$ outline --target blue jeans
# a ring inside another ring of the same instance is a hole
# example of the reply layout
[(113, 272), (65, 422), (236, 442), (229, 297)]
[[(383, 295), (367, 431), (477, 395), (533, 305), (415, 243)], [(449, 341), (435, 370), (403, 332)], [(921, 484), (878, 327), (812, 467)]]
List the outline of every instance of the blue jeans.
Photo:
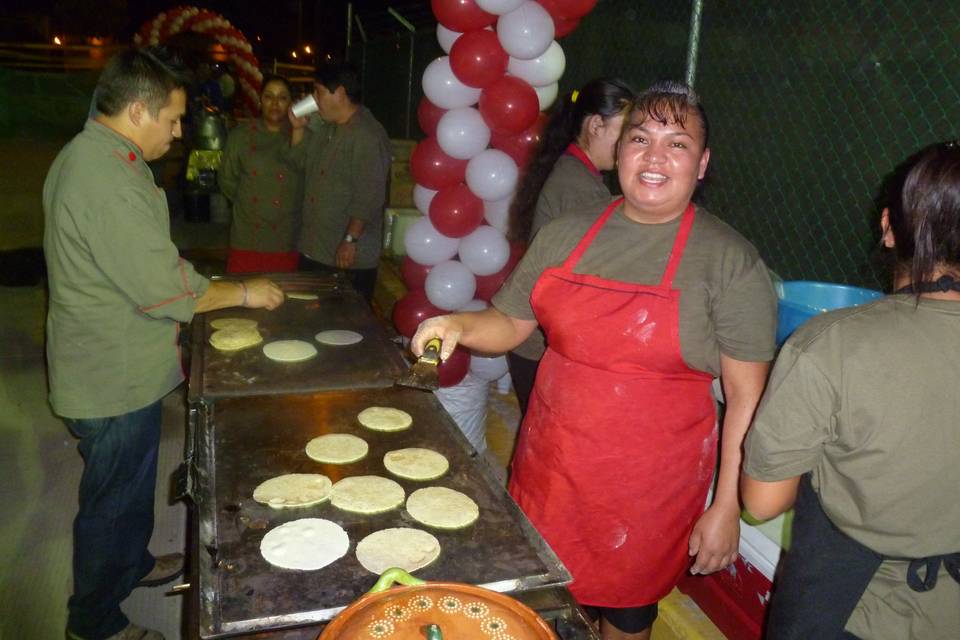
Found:
[(130, 623), (120, 609), (120, 603), (131, 593), (137, 582), (153, 568), (155, 560), (147, 549), (154, 526), (154, 502), (161, 419), (161, 404), (159, 400), (149, 406), (120, 416), (92, 419), (66, 419), (67, 427), (81, 439), (77, 447), (85, 463), (79, 490), (79, 510), (74, 523), (74, 550), (73, 557), (74, 591), (68, 602), (68, 631), (86, 640), (102, 640), (122, 630)]

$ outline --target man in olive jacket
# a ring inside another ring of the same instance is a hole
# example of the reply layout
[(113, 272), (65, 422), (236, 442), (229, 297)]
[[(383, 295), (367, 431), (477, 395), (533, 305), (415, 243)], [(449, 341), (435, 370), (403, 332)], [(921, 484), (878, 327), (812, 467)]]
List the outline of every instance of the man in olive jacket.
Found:
[(180, 322), (189, 322), (195, 313), (237, 305), (273, 309), (283, 301), (283, 292), (268, 279), (212, 283), (181, 258), (169, 235), (169, 212), (163, 191), (158, 188), (146, 162), (160, 158), (181, 134), (180, 120), (186, 108), (185, 84), (179, 63), (159, 47), (126, 50), (110, 61), (96, 85), (97, 115), (56, 157), (42, 191), (45, 217), (44, 251), (49, 275), (49, 304), (46, 327), (50, 404), (77, 438), (84, 466), (79, 493), (79, 510), (74, 523), (74, 592), (68, 603), (67, 638), (85, 640), (117, 639), (158, 640), (161, 634), (131, 625), (118, 606), (136, 586), (159, 584), (176, 576), (182, 567), (182, 553), (156, 560), (147, 549), (152, 532), (162, 398), (183, 380), (177, 336)]

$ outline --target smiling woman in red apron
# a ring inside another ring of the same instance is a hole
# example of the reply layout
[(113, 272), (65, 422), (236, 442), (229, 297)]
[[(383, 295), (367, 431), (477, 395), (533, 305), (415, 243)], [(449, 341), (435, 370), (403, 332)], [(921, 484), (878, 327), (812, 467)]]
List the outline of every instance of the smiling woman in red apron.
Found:
[[(774, 348), (775, 299), (766, 268), (753, 247), (730, 227), (689, 201), (709, 162), (707, 118), (695, 95), (682, 84), (661, 82), (639, 96), (627, 116), (618, 149), (618, 174), (623, 195), (597, 218), (597, 210), (563, 217), (540, 230), (527, 254), (486, 311), (425, 320), (412, 341), (415, 354), (433, 335), (442, 338), (444, 356), (458, 343), (489, 353), (514, 348), (540, 324), (548, 340), (517, 446), (509, 491), (574, 576), (571, 591), (581, 604), (600, 607), (603, 638), (646, 638), (656, 613), (656, 603), (671, 590), (685, 571), (710, 574), (736, 559), (739, 529), (738, 474), (742, 439), (760, 395)], [(727, 404), (715, 501), (703, 511), (716, 462), (717, 428), (710, 381), (722, 375)]]
[(954, 142), (930, 146), (910, 158), (892, 175), (881, 223), (883, 245), (895, 253), (894, 294), (870, 304), (828, 313), (808, 321), (784, 344), (747, 443), (742, 485), (745, 506), (756, 517), (770, 518), (795, 505), (792, 540), (771, 604), (768, 637), (778, 640), (835, 638), (953, 640), (960, 637), (960, 503), (956, 498), (960, 480), (960, 272), (960, 147)]

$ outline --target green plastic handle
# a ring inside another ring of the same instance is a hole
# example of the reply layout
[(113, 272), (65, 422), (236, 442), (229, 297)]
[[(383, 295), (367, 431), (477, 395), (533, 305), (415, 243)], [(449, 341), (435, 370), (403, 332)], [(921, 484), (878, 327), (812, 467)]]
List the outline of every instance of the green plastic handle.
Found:
[(424, 580), (414, 577), (400, 567), (394, 567), (386, 570), (368, 592), (372, 594), (381, 592), (390, 588), (397, 583), (407, 586), (418, 586), (426, 583)]

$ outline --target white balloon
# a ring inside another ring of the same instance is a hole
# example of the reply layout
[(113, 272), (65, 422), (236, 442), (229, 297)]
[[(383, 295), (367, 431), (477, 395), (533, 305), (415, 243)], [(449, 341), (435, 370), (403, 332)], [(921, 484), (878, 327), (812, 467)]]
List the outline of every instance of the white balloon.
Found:
[(478, 7), (488, 13), (496, 15), (502, 15), (514, 10), (522, 4), (526, 0), (475, 0)]
[(506, 198), (495, 201), (484, 201), (484, 218), (488, 224), (503, 233), (507, 232), (509, 224), (509, 211), (513, 198), (512, 194)]
[(467, 160), (474, 157), (487, 148), (491, 137), (491, 132), (477, 109), (469, 107), (448, 110), (440, 119), (437, 126), (437, 141), (442, 150), (448, 155), (457, 159)]
[(429, 207), (432, 200), (437, 193), (438, 192), (418, 184), (415, 184), (413, 191), (413, 199), (416, 208), (425, 216), (429, 214)]
[(534, 1), (528, 0), (514, 10), (502, 16), (497, 23), (497, 34), (502, 47), (510, 56), (520, 59), (531, 59), (536, 58), (545, 52), (554, 38), (555, 28), (553, 21), (549, 14), (541, 5)]
[(543, 86), (533, 86), (538, 98), (540, 111), (545, 111), (552, 105), (558, 96), (559, 85), (558, 81), (551, 84)]
[(509, 155), (502, 151), (495, 149), (487, 149), (470, 160), (467, 165), (466, 172), (466, 182), (471, 191), (482, 200), (500, 200), (512, 194), (516, 186), (519, 171), (517, 165)]
[(450, 67), (449, 56), (443, 56), (430, 63), (424, 71), (422, 79), (422, 86), (424, 93), (433, 104), (442, 109), (453, 109), (471, 106), (479, 100), (481, 89), (467, 86), (458, 80)]
[(454, 31), (443, 26), (442, 24), (438, 23), (437, 26), (437, 39), (441, 47), (445, 53), (449, 54), (454, 42), (462, 35), (462, 32)]
[(508, 372), (508, 366), (506, 357), (502, 355), (493, 357), (480, 356), (475, 354), (471, 354), (469, 369), (470, 373), (477, 377), (487, 381), (496, 381)]
[(433, 267), (427, 276), (424, 287), (428, 300), (435, 306), (443, 310), (452, 311), (463, 306), (473, 299), (476, 288), (476, 280), (474, 274), (461, 262), (454, 260), (449, 260), (440, 263)]
[(510, 253), (510, 246), (503, 233), (487, 225), (482, 225), (462, 239), (458, 251), (460, 260), (472, 273), (478, 276), (492, 275), (500, 271), (507, 263)]
[(447, 237), (435, 229), (428, 217), (424, 216), (408, 228), (404, 237), (404, 244), (406, 253), (413, 261), (423, 265), (432, 266), (451, 259), (457, 252), (461, 239)]
[(533, 86), (544, 86), (557, 82), (561, 77), (565, 68), (565, 56), (561, 46), (554, 40), (544, 53), (533, 59), (526, 60), (511, 57), (508, 63), (507, 72), (524, 80)]
[(487, 302), (481, 299), (474, 299), (456, 310), (459, 312), (469, 312), (482, 311), (488, 308), (489, 306)]

